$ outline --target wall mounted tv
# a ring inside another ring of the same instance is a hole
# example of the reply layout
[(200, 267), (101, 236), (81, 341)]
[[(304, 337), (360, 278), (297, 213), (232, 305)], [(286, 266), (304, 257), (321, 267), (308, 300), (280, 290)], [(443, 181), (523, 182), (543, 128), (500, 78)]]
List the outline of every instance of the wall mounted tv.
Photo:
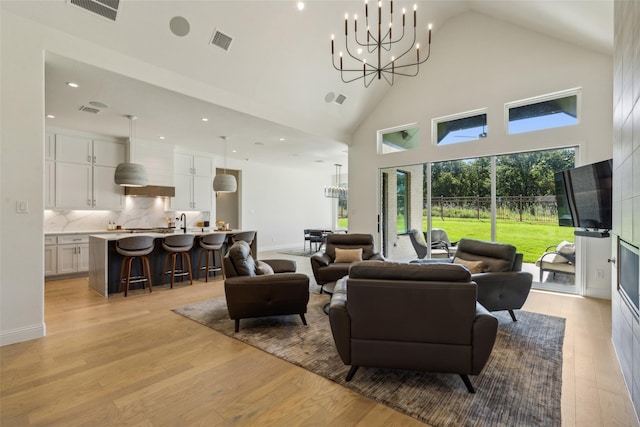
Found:
[(556, 198), (558, 209), (559, 226), (567, 226), (576, 228), (575, 234), (593, 237), (608, 237), (608, 232), (612, 227), (612, 160), (607, 160), (555, 173), (555, 180)]

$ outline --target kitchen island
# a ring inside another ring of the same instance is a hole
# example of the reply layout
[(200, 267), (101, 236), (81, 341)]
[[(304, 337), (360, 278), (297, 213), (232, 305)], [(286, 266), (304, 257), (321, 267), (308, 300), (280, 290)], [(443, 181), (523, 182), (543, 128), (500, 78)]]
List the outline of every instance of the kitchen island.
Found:
[[(166, 252), (162, 246), (162, 239), (171, 234), (163, 233), (124, 233), (97, 234), (89, 236), (89, 287), (105, 297), (118, 293), (121, 263), (124, 257), (116, 252), (116, 241), (122, 238), (143, 235), (153, 236), (155, 246), (153, 252), (148, 256), (151, 266), (152, 286), (160, 286), (169, 281), (164, 276), (162, 269)], [(186, 233), (195, 236), (194, 245), (190, 252), (193, 280), (197, 279), (200, 273), (198, 264), (201, 250), (199, 243), (199, 237), (206, 234), (217, 233), (222, 233), (226, 235), (226, 242), (223, 246), (223, 255), (232, 243), (232, 236), (242, 230), (216, 231), (203, 231), (199, 230)], [(132, 268), (132, 275), (140, 275), (140, 262), (134, 262)], [(257, 254), (257, 233), (251, 245), (253, 254)], [(135, 289), (140, 284), (132, 284), (131, 289)]]

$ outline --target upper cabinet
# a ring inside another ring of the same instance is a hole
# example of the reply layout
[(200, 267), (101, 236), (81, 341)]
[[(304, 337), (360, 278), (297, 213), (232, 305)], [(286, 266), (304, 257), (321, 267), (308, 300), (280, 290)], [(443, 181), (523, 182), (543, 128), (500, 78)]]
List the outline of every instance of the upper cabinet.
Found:
[(213, 159), (209, 156), (183, 152), (176, 152), (174, 159), (174, 184), (176, 188), (176, 195), (172, 203), (173, 210), (186, 210), (211, 211), (213, 207), (213, 192), (212, 188), (213, 170)]
[(124, 193), (122, 188), (114, 183), (114, 176), (116, 166), (126, 160), (126, 145), (120, 142), (94, 139), (87, 137), (71, 135), (55, 134), (54, 142), (47, 133), (45, 153), (49, 152), (54, 143), (55, 160), (49, 167), (48, 180), (55, 176), (55, 185), (48, 181), (45, 187), (49, 192), (54, 191), (54, 195), (46, 196), (45, 204), (51, 204), (46, 200), (55, 200), (52, 207), (67, 209), (90, 209), (115, 210), (124, 208)]

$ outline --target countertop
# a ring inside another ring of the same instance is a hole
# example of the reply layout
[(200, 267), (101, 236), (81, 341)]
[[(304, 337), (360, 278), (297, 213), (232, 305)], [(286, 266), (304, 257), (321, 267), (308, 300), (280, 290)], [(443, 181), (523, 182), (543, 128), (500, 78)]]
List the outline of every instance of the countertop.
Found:
[[(125, 235), (135, 234), (125, 230), (110, 230), (98, 229), (96, 230), (85, 230), (63, 231), (50, 231), (44, 232), (44, 236), (59, 235), (114, 235), (118, 234)], [(194, 234), (199, 233), (199, 234), (215, 232), (218, 231), (213, 228), (189, 227), (187, 230), (189, 234)], [(134, 233), (137, 234), (153, 234), (166, 235), (172, 233)], [(234, 232), (239, 232), (239, 230), (222, 231), (228, 233)], [(175, 233), (182, 233), (182, 229), (176, 229)]]
[[(174, 234), (183, 234), (181, 230), (174, 233), (155, 233), (151, 232), (147, 233), (113, 232), (94, 234), (90, 236), (107, 241), (119, 240), (121, 238), (136, 236), (152, 236), (156, 238), (162, 238)], [(212, 229), (205, 229), (202, 232), (202, 228), (188, 228), (187, 234), (198, 236), (214, 233), (222, 233), (227, 234), (240, 232), (240, 230), (233, 230), (219, 231)]]

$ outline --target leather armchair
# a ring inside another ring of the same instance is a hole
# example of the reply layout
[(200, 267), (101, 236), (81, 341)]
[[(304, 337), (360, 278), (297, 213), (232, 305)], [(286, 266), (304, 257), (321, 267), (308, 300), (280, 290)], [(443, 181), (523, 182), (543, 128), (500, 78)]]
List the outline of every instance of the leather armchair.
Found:
[(318, 285), (322, 286), (327, 283), (334, 282), (348, 274), (352, 262), (335, 262), (336, 256), (336, 248), (343, 249), (357, 249), (362, 248), (362, 260), (383, 260), (384, 258), (380, 254), (375, 251), (373, 235), (369, 234), (344, 234), (337, 233), (327, 235), (325, 249), (325, 253), (319, 252), (315, 253), (311, 258), (311, 264), (314, 277)]
[(338, 353), (345, 365), (352, 365), (345, 380), (350, 381), (360, 366), (399, 369), (411, 369), (460, 374), (469, 392), (475, 391), (467, 375), (479, 375), (490, 356), (496, 338), (498, 322), (476, 299), (477, 287), (467, 269), (459, 265), (445, 263), (421, 265), (374, 261), (366, 261), (352, 265), (349, 276), (338, 281), (329, 308), (330, 325)]
[(484, 272), (472, 274), (472, 280), (478, 284), (478, 301), (490, 311), (508, 310), (513, 322), (517, 320), (513, 310), (521, 308), (525, 302), (530, 291), (533, 277), (530, 273), (522, 271), (523, 254), (517, 252), (513, 245), (469, 239), (461, 239), (454, 257), (469, 261), (482, 261), (484, 265)]
[[(229, 315), (231, 319), (235, 320), (235, 332), (239, 331), (240, 319), (291, 314), (299, 314), (304, 325), (307, 325), (305, 315), (309, 298), (309, 277), (304, 274), (296, 273), (296, 262), (289, 260), (272, 260), (254, 261), (250, 254), (250, 246), (244, 241), (239, 241), (233, 244), (223, 259), (226, 279), (224, 285)], [(273, 272), (264, 267), (266, 263)]]

